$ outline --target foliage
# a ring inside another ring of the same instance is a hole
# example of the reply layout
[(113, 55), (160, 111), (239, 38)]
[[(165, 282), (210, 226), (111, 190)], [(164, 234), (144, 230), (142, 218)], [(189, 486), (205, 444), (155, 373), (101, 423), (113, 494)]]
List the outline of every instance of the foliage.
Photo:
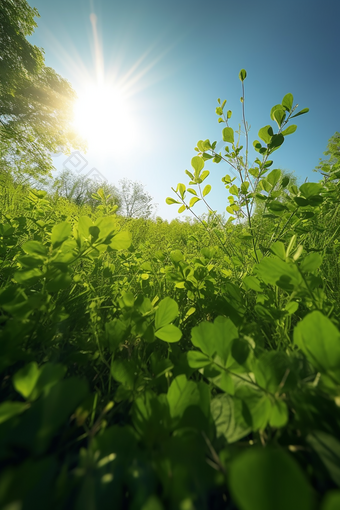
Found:
[(26, 0), (3, 0), (1, 5), (0, 20), (0, 138), (1, 166), (7, 165), (17, 169), (18, 173), (24, 173), (35, 176), (47, 174), (53, 168), (51, 154), (59, 151), (61, 146), (65, 152), (83, 145), (72, 128), (73, 103), (76, 96), (70, 84), (52, 69), (45, 66), (43, 51), (30, 44), (25, 37), (32, 34), (36, 25), (35, 19), (38, 15), (37, 10), (29, 6)]
[[(235, 165), (241, 182), (225, 179), (235, 221), (225, 221), (214, 212), (194, 222), (120, 217), (103, 188), (93, 193), (96, 208), (20, 184), (9, 174), (2, 175), (0, 220), (0, 457), (0, 508), (108, 509), (113, 507), (133, 509), (230, 510), (277, 509), (332, 510), (338, 507), (340, 490), (340, 408), (339, 205), (339, 179), (289, 186), (279, 170), (269, 171), (268, 156), (287, 133), (282, 124), (293, 116), (293, 97), (289, 94), (272, 111), (281, 132), (263, 131), (262, 159), (251, 168), (233, 137), (229, 112), (223, 117), (224, 102), (219, 102), (218, 115), (226, 124), (223, 135), (229, 148), (229, 156), (214, 154), (214, 144), (197, 143), (198, 154), (192, 160), (191, 191), (181, 184), (177, 186), (177, 201), (191, 210), (195, 203), (186, 202), (186, 193), (205, 201), (210, 189), (200, 185), (208, 176), (204, 167), (206, 160), (223, 158)], [(250, 209), (260, 194), (266, 206), (255, 213)], [(239, 73), (243, 87), (246, 71)]]

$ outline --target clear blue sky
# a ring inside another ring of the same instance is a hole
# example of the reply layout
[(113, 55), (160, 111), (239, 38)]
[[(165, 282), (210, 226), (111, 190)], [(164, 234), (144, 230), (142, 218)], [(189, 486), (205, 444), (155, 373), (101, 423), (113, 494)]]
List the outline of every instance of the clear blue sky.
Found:
[[(196, 0), (169, 1), (161, 0), (29, 0), (30, 5), (37, 7), (41, 17), (31, 42), (45, 49), (46, 63), (71, 82), (78, 91), (95, 72), (92, 30), (89, 16), (93, 12), (98, 16), (98, 27), (102, 43), (106, 74), (115, 75), (118, 81), (130, 71), (129, 80), (134, 80), (130, 105), (139, 122), (139, 130), (131, 135), (123, 150), (112, 149), (101, 152), (90, 149), (86, 155), (90, 168), (95, 167), (113, 184), (123, 177), (142, 182), (158, 204), (157, 214), (168, 220), (178, 216), (176, 207), (165, 205), (165, 199), (178, 182), (188, 183), (184, 170), (190, 168), (190, 160), (195, 154), (194, 147), (199, 139), (222, 140), (215, 110), (218, 97), (228, 100), (227, 107), (234, 112), (230, 125), (236, 130), (241, 119), (241, 84), (237, 75), (242, 67), (247, 70), (246, 89), (246, 117), (251, 126), (250, 141), (257, 139), (258, 129), (271, 122), (269, 115), (271, 107), (279, 102), (290, 91), (301, 108), (310, 107), (309, 113), (296, 119), (297, 131), (286, 138), (282, 147), (273, 154), (274, 167), (294, 171), (301, 183), (307, 178), (311, 181), (319, 180), (320, 176), (312, 171), (323, 156), (329, 138), (340, 129), (339, 83), (340, 79), (339, 36), (340, 0), (287, 0), (283, 2), (272, 0), (245, 1), (217, 0), (206, 1)], [(227, 164), (206, 163), (213, 189), (209, 197), (212, 206), (221, 212), (225, 209), (227, 195), (220, 178), (228, 172)], [(61, 166), (62, 156), (56, 159), (56, 166)]]

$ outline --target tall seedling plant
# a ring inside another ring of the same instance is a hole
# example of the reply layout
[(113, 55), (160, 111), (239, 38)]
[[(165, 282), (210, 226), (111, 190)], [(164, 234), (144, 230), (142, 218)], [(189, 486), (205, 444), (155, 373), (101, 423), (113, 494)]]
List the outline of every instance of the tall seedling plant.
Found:
[[(217, 219), (221, 218), (206, 200), (212, 188), (210, 184), (202, 185), (210, 173), (205, 167), (205, 162), (211, 160), (215, 163), (226, 162), (230, 167), (234, 177), (227, 174), (221, 179), (229, 195), (226, 210), (229, 214), (228, 223), (236, 220), (247, 229), (246, 237), (251, 239), (254, 257), (257, 262), (269, 250), (271, 245), (283, 237), (300, 206), (306, 206), (306, 204), (296, 202), (295, 195), (306, 195), (303, 189), (298, 190), (295, 184), (289, 189), (288, 200), (286, 194), (290, 179), (278, 169), (270, 170), (273, 164), (270, 157), (284, 142), (285, 137), (295, 132), (298, 127), (293, 124), (287, 125), (292, 119), (308, 112), (308, 107), (296, 113), (297, 105), (293, 106), (293, 95), (289, 93), (285, 95), (281, 103), (276, 105), (271, 109), (270, 116), (277, 126), (277, 133), (270, 124), (265, 126), (258, 131), (259, 140), (253, 141), (253, 147), (259, 155), (250, 166), (249, 161), (249, 127), (245, 114), (245, 91), (244, 82), (248, 73), (243, 69), (238, 73), (242, 86), (242, 95), (240, 99), (242, 106), (242, 119), (243, 133), (240, 124), (238, 132), (228, 125), (232, 115), (232, 110), (225, 111), (226, 100), (218, 99), (216, 111), (219, 123), (224, 124), (222, 131), (222, 139), (226, 144), (223, 152), (217, 152), (217, 141), (199, 140), (195, 149), (198, 154), (191, 161), (192, 171), (184, 171), (190, 179), (188, 188), (181, 182), (173, 190), (178, 199), (167, 197), (166, 204), (179, 204), (178, 213), (188, 210), (215, 236), (225, 252), (229, 255), (235, 254), (232, 246), (228, 241), (227, 236), (223, 234), (224, 229), (221, 220), (216, 228), (216, 221), (211, 224), (199, 218), (192, 208), (202, 200), (207, 207), (210, 215)], [(266, 247), (262, 246), (259, 231), (254, 224), (254, 213), (256, 205), (264, 201), (263, 216), (279, 219), (277, 227)], [(245, 147), (239, 143), (242, 133), (245, 139)], [(235, 133), (239, 134), (236, 141)]]

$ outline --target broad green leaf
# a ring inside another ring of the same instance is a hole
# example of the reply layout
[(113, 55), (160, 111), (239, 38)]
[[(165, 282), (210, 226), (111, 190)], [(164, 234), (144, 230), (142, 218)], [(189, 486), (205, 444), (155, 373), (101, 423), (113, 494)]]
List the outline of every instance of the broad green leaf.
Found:
[(130, 232), (126, 231), (122, 231), (122, 232), (117, 233), (113, 238), (109, 245), (112, 249), (117, 250), (124, 250), (129, 248), (131, 244), (132, 240), (132, 237)]
[(303, 272), (310, 272), (314, 271), (320, 267), (323, 261), (323, 259), (321, 255), (317, 253), (310, 253), (305, 257), (301, 263), (300, 268)]
[(264, 290), (261, 288), (260, 281), (254, 276), (247, 276), (243, 278), (243, 282), (247, 288), (251, 289), (257, 292), (261, 292)]
[(304, 197), (308, 199), (315, 196), (319, 195), (319, 194), (323, 189), (323, 185), (318, 183), (306, 183), (302, 185), (301, 185), (299, 189), (301, 193)]
[(206, 170), (205, 171), (204, 170), (200, 176), (200, 178), (202, 182), (209, 176), (210, 172)]
[(155, 326), (157, 330), (162, 327), (171, 323), (178, 315), (178, 307), (177, 302), (172, 299), (166, 296), (160, 303), (156, 312), (155, 321)]
[(275, 111), (279, 109), (280, 111), (282, 108), (282, 104), (278, 104), (276, 105), (271, 108), (270, 117), (274, 122), (274, 119), (275, 121), (274, 116)]
[(304, 353), (311, 364), (329, 380), (335, 384), (340, 384), (340, 332), (332, 322), (319, 311), (314, 311), (303, 318), (294, 329), (294, 341)]
[(290, 93), (289, 93), (285, 95), (282, 101), (282, 104), (283, 108), (289, 112), (292, 108), (293, 104), (293, 95)]
[(188, 351), (187, 353), (187, 357), (188, 363), (191, 368), (198, 369), (208, 365), (212, 363), (208, 356), (203, 353), (199, 351)]
[(282, 144), (284, 141), (284, 136), (280, 133), (273, 135), (269, 144), (269, 148), (271, 149), (273, 148), (277, 148), (282, 145)]
[(252, 429), (253, 431), (264, 430), (268, 424), (272, 410), (272, 406), (270, 398), (266, 393), (247, 383), (237, 386), (235, 390), (235, 398), (239, 398), (242, 402), (244, 407), (244, 416), (248, 424)]
[(296, 377), (294, 372), (292, 369), (292, 365), (291, 361), (286, 353), (282, 351), (266, 351), (254, 364), (253, 371), (258, 385), (262, 388), (272, 393), (283, 392), (294, 389), (297, 383)]
[(292, 118), (302, 115), (308, 112), (309, 112), (309, 108), (305, 108), (299, 112), (291, 117)]
[(268, 203), (268, 208), (273, 212), (279, 213), (283, 211), (287, 210), (287, 206), (279, 201), (277, 200), (273, 200)]
[(179, 262), (184, 260), (184, 257), (181, 251), (179, 250), (174, 250), (170, 252), (170, 259), (174, 264), (179, 263)]
[(211, 189), (211, 185), (208, 184), (208, 186), (207, 184), (203, 190), (203, 197), (204, 197), (208, 194), (209, 194), (212, 188)]
[(247, 360), (250, 353), (250, 346), (249, 342), (243, 339), (237, 339), (239, 338), (233, 340), (232, 346), (231, 353), (236, 362), (240, 365), (244, 365), (244, 364)]
[(204, 167), (204, 161), (201, 157), (197, 156), (194, 156), (191, 161), (191, 165), (195, 171), (195, 176), (198, 176), (201, 171)]
[(17, 270), (14, 274), (14, 279), (15, 279), (17, 283), (31, 285), (37, 282), (43, 275), (42, 270), (41, 272), (38, 268), (34, 268), (29, 270), (23, 271), (24, 270), (18, 271)]
[(279, 127), (281, 127), (282, 123), (285, 118), (286, 114), (284, 108), (277, 108), (273, 113), (274, 120), (276, 121)]
[(270, 249), (272, 253), (280, 258), (280, 259), (285, 261), (286, 259), (286, 252), (284, 244), (281, 242), (277, 241), (271, 245)]
[(38, 380), (40, 373), (38, 366), (36, 362), (32, 362), (16, 372), (12, 379), (14, 388), (26, 399), (30, 396)]
[(102, 217), (98, 219), (97, 220), (95, 224), (99, 229), (100, 231), (99, 237), (101, 238), (105, 238), (111, 235), (113, 235), (116, 230), (116, 224), (112, 216), (108, 216), (106, 217)]
[(194, 177), (192, 173), (187, 170), (185, 170), (185, 172), (191, 180), (194, 180)]
[(115, 352), (119, 345), (123, 340), (127, 328), (125, 323), (119, 319), (116, 318), (111, 321), (105, 323), (105, 331), (110, 350), (113, 354)]
[(134, 388), (135, 382), (138, 376), (139, 369), (136, 364), (133, 360), (115, 360), (111, 366), (111, 374), (114, 379), (124, 385), (128, 389), (132, 390)]
[[(187, 188), (187, 191), (192, 194), (196, 196), (197, 196), (197, 192), (192, 188)], [(179, 203), (178, 201), (177, 203)]]
[(292, 457), (280, 449), (271, 449), (269, 445), (265, 448), (251, 448), (237, 456), (230, 465), (229, 484), (232, 496), (240, 510), (314, 510), (314, 494), (302, 470)]
[(40, 367), (40, 371), (38, 379), (34, 388), (32, 392), (29, 396), (30, 400), (34, 400), (38, 398), (42, 393), (47, 394), (53, 386), (59, 382), (64, 376), (67, 368), (60, 364), (46, 363)]
[(59, 246), (70, 236), (72, 231), (72, 226), (67, 222), (65, 221), (55, 225), (52, 229), (51, 241), (53, 248), (55, 248)]
[(222, 436), (226, 439), (228, 443), (234, 443), (250, 433), (251, 429), (244, 419), (242, 411), (242, 402), (238, 399), (236, 399), (229, 395), (226, 394), (222, 395), (217, 395), (211, 402), (211, 412), (216, 428), (217, 439)]
[(222, 135), (223, 139), (224, 142), (233, 143), (234, 143), (234, 133), (233, 129), (229, 127), (225, 127), (222, 131)]
[(47, 254), (47, 248), (41, 242), (35, 241), (28, 241), (22, 245), (22, 248), (27, 254), (32, 255), (46, 256)]
[(238, 196), (238, 189), (236, 185), (232, 185), (229, 190), (229, 192), (233, 195)]
[(281, 170), (277, 169), (273, 169), (266, 177), (266, 179), (272, 186), (273, 187), (280, 181), (282, 173)]
[(322, 503), (321, 510), (338, 510), (340, 507), (340, 490), (334, 490), (327, 492), (324, 498)]
[(0, 404), (0, 424), (6, 421), (14, 416), (19, 414), (23, 412), (27, 408), (27, 404), (23, 402), (16, 402), (6, 401)]
[(283, 400), (275, 399), (275, 402), (273, 404), (270, 416), (269, 423), (271, 427), (277, 428), (281, 428), (285, 426), (288, 422), (289, 415), (288, 414), (288, 409), (286, 404)]
[(201, 200), (199, 197), (194, 196), (194, 197), (191, 198), (189, 203), (189, 207), (193, 207), (197, 202)]
[(244, 81), (247, 75), (246, 71), (245, 69), (241, 69), (240, 73), (239, 74), (239, 78), (241, 81), (242, 82)]
[(204, 353), (211, 357), (217, 354), (225, 364), (226, 363), (231, 350), (233, 340), (238, 337), (238, 331), (237, 329), (231, 320), (224, 317), (217, 317), (213, 323), (207, 322), (203, 322), (191, 330), (191, 338), (193, 345), (200, 348)]
[(180, 213), (180, 214), (186, 210), (186, 206), (184, 205), (183, 205), (178, 209), (178, 213)]
[(271, 257), (262, 259), (260, 263), (257, 267), (257, 274), (264, 282), (272, 285), (276, 285), (284, 289), (288, 288), (293, 285), (293, 286), (297, 286), (301, 283), (302, 279), (296, 267), (292, 264), (283, 261), (277, 257)]
[(285, 129), (281, 134), (284, 136), (286, 136), (295, 132), (297, 128), (297, 126), (295, 125), (291, 125)]
[(170, 414), (172, 418), (177, 419), (181, 418), (188, 407), (191, 406), (199, 405), (201, 396), (198, 387), (196, 383), (192, 381), (188, 381), (185, 375), (178, 375), (172, 382), (169, 388), (167, 395), (170, 410)]
[(267, 145), (269, 144), (271, 140), (273, 135), (274, 135), (272, 127), (269, 125), (267, 125), (259, 130), (258, 135)]
[(180, 202), (170, 197), (167, 197), (166, 199), (166, 203), (169, 205), (176, 204), (180, 204)]
[(79, 218), (78, 223), (78, 229), (80, 237), (83, 238), (87, 239), (89, 237), (90, 233), (89, 234), (89, 229), (93, 224), (92, 220), (87, 216), (83, 216)]
[(155, 332), (155, 336), (160, 339), (166, 342), (172, 343), (177, 342), (181, 339), (182, 335), (182, 333), (180, 329), (174, 325), (173, 324), (169, 324), (167, 325), (162, 327), (156, 331)]

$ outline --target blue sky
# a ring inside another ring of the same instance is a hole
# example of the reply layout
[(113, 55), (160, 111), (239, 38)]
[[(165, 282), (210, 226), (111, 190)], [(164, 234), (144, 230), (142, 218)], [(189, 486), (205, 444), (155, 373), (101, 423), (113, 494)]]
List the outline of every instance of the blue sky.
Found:
[[(208, 3), (198, 0), (167, 1), (163, 0), (58, 0), (29, 0), (29, 4), (37, 8), (41, 16), (31, 42), (45, 49), (46, 63), (71, 82), (77, 92), (95, 77), (94, 46), (90, 18), (91, 12), (96, 14), (103, 53), (105, 76), (120, 83), (124, 77), (129, 87), (128, 112), (136, 121), (134, 130), (127, 130), (123, 147), (108, 143), (104, 151), (91, 146), (85, 156), (88, 163), (86, 171), (94, 167), (114, 185), (123, 177), (143, 183), (158, 205), (157, 214), (166, 219), (177, 218), (177, 207), (165, 205), (165, 198), (172, 195), (171, 186), (189, 182), (184, 172), (188, 168), (198, 140), (208, 138), (212, 141), (220, 141), (223, 124), (219, 125), (215, 111), (218, 97), (227, 100), (227, 108), (234, 112), (230, 124), (236, 130), (241, 119), (241, 84), (237, 75), (242, 67), (247, 70), (246, 89), (246, 118), (251, 126), (250, 141), (257, 139), (258, 130), (267, 124), (273, 124), (269, 115), (271, 107), (280, 102), (286, 93), (291, 92), (300, 108), (310, 107), (309, 113), (296, 119), (297, 131), (286, 138), (282, 147), (273, 154), (274, 167), (294, 171), (301, 184), (304, 180), (317, 181), (320, 176), (313, 171), (326, 149), (328, 139), (340, 128), (339, 84), (340, 80), (339, 37), (340, 2), (336, 0), (287, 0), (283, 2), (272, 0), (245, 1), (212, 0)], [(222, 213), (227, 205), (227, 193), (220, 179), (229, 171), (227, 164), (206, 163), (206, 168), (212, 172), (207, 180), (214, 188), (209, 196), (211, 206)], [(66, 157), (55, 158), (57, 168), (61, 168)], [(205, 211), (197, 208), (198, 214)]]

